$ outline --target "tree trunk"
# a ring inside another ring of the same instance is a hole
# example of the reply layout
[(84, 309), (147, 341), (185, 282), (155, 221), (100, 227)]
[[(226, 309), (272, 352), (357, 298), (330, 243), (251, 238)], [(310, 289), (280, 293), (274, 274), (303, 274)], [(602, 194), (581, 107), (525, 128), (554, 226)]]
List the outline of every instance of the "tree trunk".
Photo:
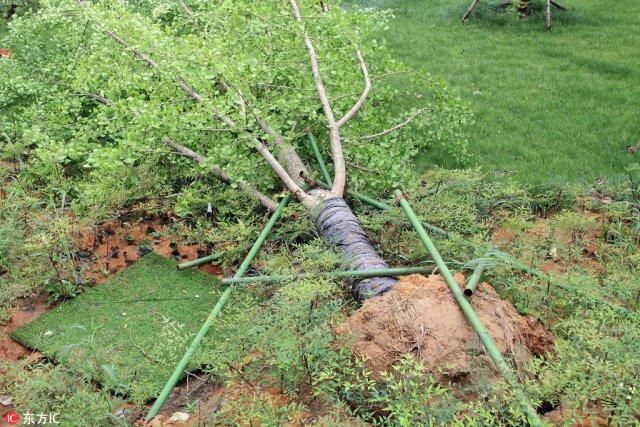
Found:
[[(376, 252), (354, 214), (344, 200), (339, 197), (330, 197), (320, 202), (312, 212), (312, 218), (316, 229), (319, 234), (329, 245), (333, 245), (339, 250), (348, 269), (353, 270), (367, 270), (388, 268), (388, 265)], [(370, 297), (380, 295), (392, 288), (398, 279), (387, 277), (378, 277), (365, 279), (354, 279), (349, 282), (350, 289), (356, 299), (360, 301)]]
[(526, 16), (528, 12), (528, 6), (529, 0), (519, 0), (517, 5), (517, 9), (521, 16)]

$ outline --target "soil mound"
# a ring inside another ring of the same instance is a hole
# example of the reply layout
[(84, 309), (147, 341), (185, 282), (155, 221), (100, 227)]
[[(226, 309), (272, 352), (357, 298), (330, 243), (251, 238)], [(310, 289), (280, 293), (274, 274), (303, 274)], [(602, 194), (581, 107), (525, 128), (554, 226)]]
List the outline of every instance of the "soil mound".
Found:
[[(403, 277), (390, 291), (379, 297), (369, 299), (348, 321), (348, 327), (356, 340), (353, 345), (354, 354), (367, 360), (368, 368), (374, 373), (388, 370), (403, 354), (411, 353), (424, 363), (425, 367), (439, 380), (462, 381), (469, 375), (479, 371), (485, 372), (492, 363), (484, 351), (483, 345), (465, 318), (442, 277), (438, 275), (429, 276), (412, 275)], [(482, 282), (471, 299), (471, 304), (500, 351), (506, 359), (520, 369), (532, 354), (539, 355), (551, 349), (552, 337), (535, 319), (519, 315), (511, 303), (500, 298), (493, 288)], [(456, 279), (459, 285), (463, 286), (464, 276), (458, 272)], [(487, 372), (495, 372), (491, 367)]]

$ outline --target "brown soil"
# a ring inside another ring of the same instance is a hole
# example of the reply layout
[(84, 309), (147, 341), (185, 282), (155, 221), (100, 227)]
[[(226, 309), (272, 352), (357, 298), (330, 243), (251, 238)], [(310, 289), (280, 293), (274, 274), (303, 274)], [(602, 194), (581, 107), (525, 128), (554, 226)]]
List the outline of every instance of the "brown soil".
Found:
[[(462, 381), (469, 375), (480, 371), (489, 372), (486, 367), (491, 365), (480, 341), (460, 310), (445, 282), (440, 275), (433, 275), (428, 278), (420, 275), (402, 277), (392, 290), (382, 296), (370, 299), (348, 320), (348, 328), (356, 339), (353, 345), (353, 351), (355, 355), (365, 358), (369, 369), (374, 373), (386, 371), (404, 354), (411, 353), (424, 363), (425, 367), (439, 380)], [(501, 353), (519, 368), (523, 368), (525, 362), (533, 355), (542, 354), (550, 350), (552, 345), (552, 335), (533, 319), (519, 315), (511, 303), (500, 298), (493, 288), (482, 282), (471, 299), (471, 304)], [(464, 285), (464, 276), (458, 272), (456, 279), (459, 285)]]
[[(172, 241), (166, 225), (161, 217), (155, 217), (149, 220), (133, 223), (125, 222), (121, 220), (114, 220), (95, 227), (85, 227), (73, 232), (73, 239), (79, 255), (79, 265), (84, 271), (83, 276), (85, 280), (91, 283), (103, 283), (108, 276), (116, 273), (136, 261), (145, 250), (143, 246), (148, 245), (152, 251), (162, 256), (181, 262), (192, 260), (207, 255), (207, 247), (203, 245), (195, 245), (179, 243)], [(222, 271), (218, 266), (210, 265), (200, 266), (200, 270), (213, 275), (221, 275)]]
[(569, 260), (558, 257), (550, 257), (540, 264), (540, 270), (546, 274), (559, 275), (566, 273), (569, 265), (575, 264), (595, 274), (600, 274), (604, 271), (604, 267), (598, 258), (599, 248), (603, 243), (603, 239), (606, 218), (604, 213), (586, 210), (582, 210), (580, 215), (593, 220), (592, 226), (587, 229), (580, 238), (570, 232), (558, 230), (551, 230), (552, 217), (537, 220), (534, 226), (520, 234), (511, 232), (498, 226), (493, 229), (492, 239), (499, 247), (506, 248), (521, 238), (535, 244), (541, 244), (550, 237), (561, 246), (566, 247), (573, 246), (581, 242), (583, 256)]
[(16, 361), (21, 360), (30, 363), (37, 360), (43, 356), (40, 352), (27, 349), (13, 340), (9, 335), (18, 328), (30, 322), (47, 310), (46, 299), (46, 293), (38, 296), (30, 298), (26, 298), (18, 300), (18, 307), (11, 314), (10, 322), (0, 327), (1, 331), (0, 336), (0, 360), (11, 361)]
[(578, 413), (574, 411), (566, 411), (563, 407), (559, 407), (550, 412), (546, 413), (543, 418), (545, 422), (557, 427), (570, 425), (576, 427), (587, 427), (608, 426), (609, 424), (606, 418), (606, 414), (600, 409), (590, 404), (589, 407)]
[[(216, 381), (206, 378), (190, 376), (189, 380), (183, 380), (174, 388), (165, 405), (158, 415), (148, 422), (143, 421), (151, 405), (140, 407), (130, 404), (121, 409), (126, 419), (133, 425), (146, 427), (179, 426), (193, 427), (200, 426), (214, 425), (215, 415), (222, 403), (224, 388)], [(181, 422), (170, 422), (172, 415), (178, 412), (188, 413), (187, 404), (193, 404), (197, 404), (195, 412), (189, 414), (188, 420)]]

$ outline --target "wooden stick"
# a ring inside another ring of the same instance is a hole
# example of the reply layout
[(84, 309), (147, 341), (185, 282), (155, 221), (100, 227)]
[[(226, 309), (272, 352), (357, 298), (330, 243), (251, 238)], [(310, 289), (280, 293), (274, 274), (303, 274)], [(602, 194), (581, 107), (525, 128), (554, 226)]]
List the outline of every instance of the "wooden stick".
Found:
[(551, 12), (551, 0), (547, 0), (546, 3), (546, 26), (547, 30), (551, 30), (552, 29)]
[(551, 4), (561, 10), (565, 11), (568, 9), (565, 6), (559, 3), (555, 0), (551, 0)]
[(473, 1), (470, 6), (467, 10), (463, 16), (462, 21), (463, 22), (465, 22), (473, 11), (479, 2), (479, 0), (473, 0)]

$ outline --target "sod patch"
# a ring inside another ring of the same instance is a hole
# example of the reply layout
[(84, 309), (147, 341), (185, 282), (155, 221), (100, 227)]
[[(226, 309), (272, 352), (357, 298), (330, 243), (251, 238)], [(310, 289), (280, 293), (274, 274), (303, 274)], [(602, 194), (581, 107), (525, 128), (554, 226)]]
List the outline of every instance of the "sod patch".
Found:
[[(149, 253), (130, 267), (108, 279), (106, 283), (89, 289), (74, 299), (66, 302), (13, 333), (14, 339), (29, 347), (39, 350), (49, 358), (85, 375), (87, 379), (100, 382), (104, 386), (137, 402), (144, 402), (157, 396), (180, 358), (217, 301), (224, 288), (216, 278), (195, 270), (178, 272), (174, 261)], [(228, 340), (235, 330), (235, 320), (251, 301), (244, 292), (237, 292), (228, 304), (203, 343), (203, 348), (193, 357), (189, 371), (208, 362), (203, 355), (210, 355), (217, 342)]]

